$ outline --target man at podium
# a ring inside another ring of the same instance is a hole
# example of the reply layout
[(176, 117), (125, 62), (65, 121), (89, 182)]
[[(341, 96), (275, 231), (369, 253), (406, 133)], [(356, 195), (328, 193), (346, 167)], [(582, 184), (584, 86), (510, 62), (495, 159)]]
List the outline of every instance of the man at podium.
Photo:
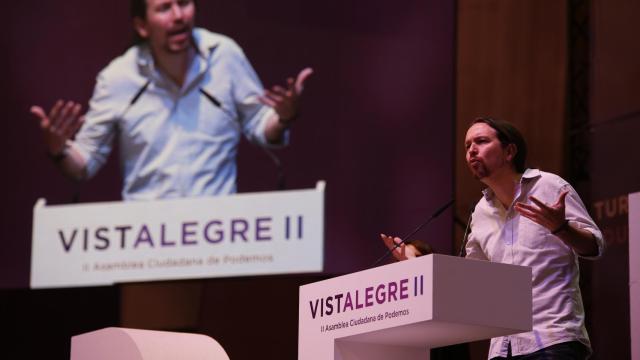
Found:
[[(490, 118), (479, 118), (473, 121), (466, 134), (465, 143), (467, 164), (473, 176), (487, 186), (472, 215), (471, 230), (466, 243), (466, 257), (532, 267), (533, 331), (492, 339), (489, 351), (489, 359), (585, 359), (591, 352), (590, 342), (585, 326), (585, 316), (579, 284), (579, 269), (578, 258), (597, 258), (602, 254), (604, 243), (602, 233), (589, 215), (578, 194), (568, 183), (557, 175), (526, 167), (527, 144), (519, 131), (510, 123)], [(420, 250), (410, 245), (403, 245), (394, 250), (395, 259), (407, 259), (421, 255)], [(391, 248), (402, 240), (383, 235), (383, 240)]]
[(131, 0), (131, 12), (135, 34), (135, 44), (101, 71), (86, 115), (81, 116), (81, 105), (72, 101), (59, 101), (47, 112), (37, 105), (30, 110), (39, 119), (49, 156), (67, 176), (80, 180), (92, 177), (106, 161), (114, 142), (118, 140), (124, 179), (122, 195), (125, 200), (145, 200), (189, 196), (230, 194), (236, 191), (236, 154), (241, 135), (263, 146), (278, 146), (287, 144), (288, 129), (297, 116), (298, 103), (305, 81), (311, 74), (311, 69), (303, 69), (295, 79), (289, 78), (286, 85), (264, 90), (258, 77), (240, 47), (228, 37), (194, 27), (196, 8), (195, 0)]

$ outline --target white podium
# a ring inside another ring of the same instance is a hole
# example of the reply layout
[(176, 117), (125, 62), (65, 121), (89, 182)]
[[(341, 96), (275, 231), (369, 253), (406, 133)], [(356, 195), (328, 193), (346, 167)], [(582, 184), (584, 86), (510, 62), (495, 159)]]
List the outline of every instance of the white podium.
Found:
[(207, 336), (198, 334), (143, 330), (111, 327), (75, 336), (71, 340), (71, 360), (171, 360), (178, 359), (201, 360), (229, 360), (227, 354), (218, 342)]
[(429, 348), (438, 347), (528, 331), (532, 328), (531, 268), (526, 267), (472, 260), (443, 255), (432, 254), (414, 260), (399, 262), (299, 287), (299, 337), (298, 360), (338, 360), (429, 359)]

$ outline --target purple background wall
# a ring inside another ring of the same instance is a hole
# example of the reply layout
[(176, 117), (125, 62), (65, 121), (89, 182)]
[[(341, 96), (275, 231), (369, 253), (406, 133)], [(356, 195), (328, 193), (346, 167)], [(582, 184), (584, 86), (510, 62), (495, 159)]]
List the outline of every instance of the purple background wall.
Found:
[[(365, 6), (354, 1), (307, 1), (282, 0), (268, 3), (257, 1), (200, 1), (197, 18), (199, 25), (231, 36), (241, 44), (266, 86), (279, 83), (305, 66), (312, 66), (316, 72), (307, 85), (302, 118), (294, 127), (291, 147), (278, 152), (284, 163), (289, 189), (314, 187), (317, 179), (327, 180), (326, 270), (332, 273), (347, 272), (366, 267), (384, 250), (377, 235), (381, 231), (397, 234), (405, 233), (452, 196), (454, 6), (433, 1), (407, 1), (400, 6), (374, 0)], [(53, 3), (29, 0), (11, 4), (8, 15), (9, 33), (3, 40), (9, 72), (0, 87), (8, 111), (4, 155), (6, 193), (2, 219), (3, 250), (0, 256), (0, 287), (25, 287), (28, 283), (30, 244), (31, 208), (38, 197), (44, 197), (51, 203), (67, 203), (78, 190), (82, 202), (119, 199), (120, 180), (116, 157), (89, 183), (76, 186), (60, 176), (45, 157), (37, 124), (27, 111), (32, 103), (50, 107), (57, 98), (74, 99), (86, 103), (91, 94), (96, 73), (127, 48), (131, 33), (127, 2), (73, 0)], [(240, 151), (239, 191), (257, 191), (275, 189), (276, 169), (263, 151), (244, 143)], [(449, 253), (452, 219), (449, 212), (431, 226), (429, 233), (437, 250)]]

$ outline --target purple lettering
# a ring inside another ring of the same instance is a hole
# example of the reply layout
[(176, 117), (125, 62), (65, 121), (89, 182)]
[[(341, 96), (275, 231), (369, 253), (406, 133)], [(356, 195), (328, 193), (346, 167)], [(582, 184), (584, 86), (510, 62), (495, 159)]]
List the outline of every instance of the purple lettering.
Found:
[(215, 227), (219, 227), (223, 224), (219, 221), (217, 220), (213, 220), (206, 224), (204, 231), (204, 235), (207, 242), (215, 244), (221, 242), (223, 239), (223, 231), (219, 229), (215, 229), (214, 233), (216, 237), (215, 238), (211, 238), (209, 232), (210, 227), (217, 226)]
[(356, 309), (360, 309), (363, 308), (364, 305), (359, 302), (359, 290), (356, 290), (355, 295), (356, 305)]
[(58, 233), (63, 245), (65, 252), (69, 252), (70, 249), (74, 241), (75, 237), (77, 233), (77, 229), (73, 229), (73, 231), (70, 238), (67, 243), (63, 230), (58, 230)]
[(402, 279), (400, 282), (400, 299), (406, 299), (410, 296), (407, 294), (408, 288), (408, 279)]
[(394, 302), (395, 301), (397, 301), (396, 290), (397, 292), (397, 283), (393, 282), (390, 282), (388, 285), (388, 300), (390, 303), (393, 297)]
[(298, 216), (298, 239), (302, 239), (303, 233), (303, 218), (302, 216)]
[(100, 227), (96, 229), (95, 234), (96, 239), (102, 242), (103, 243), (102, 245), (96, 244), (95, 247), (96, 250), (105, 250), (109, 248), (109, 238), (105, 235), (103, 235), (103, 233), (108, 232), (108, 228), (104, 227)]
[(342, 292), (341, 294), (334, 295), (334, 297), (337, 301), (337, 312), (339, 313), (341, 312), (341, 308), (340, 306), (341, 300), (343, 296)]
[[(375, 296), (377, 304), (382, 304), (385, 302), (386, 298), (386, 293), (384, 292), (385, 286), (384, 284), (381, 284), (376, 287), (376, 289)], [(382, 297), (380, 297), (380, 294), (382, 294)]]
[(247, 239), (246, 236), (246, 232), (248, 228), (248, 223), (246, 220), (242, 219), (233, 219), (231, 222), (231, 242), (234, 242), (235, 240), (236, 235), (239, 235), (246, 243)]
[(290, 218), (291, 217), (287, 216), (285, 218), (285, 239), (288, 240), (289, 240), (290, 236)]
[(182, 224), (182, 244), (185, 245), (196, 245), (197, 243), (197, 239), (191, 239), (190, 237), (196, 234), (196, 230), (189, 229), (190, 227), (197, 226), (198, 222), (186, 222)]
[(365, 290), (365, 306), (368, 307), (369, 307), (373, 305), (373, 294), (372, 292), (374, 288), (372, 287), (367, 287)]
[(348, 307), (349, 308), (351, 309), (349, 310), (353, 310), (353, 306), (350, 292), (347, 292), (345, 300), (345, 303), (343, 311), (346, 311)]
[(422, 295), (423, 293), (423, 275), (419, 276), (421, 277), (415, 276), (414, 279), (414, 296)]
[(154, 247), (154, 245), (150, 234), (148, 229), (146, 225), (143, 225), (141, 228), (136, 240), (134, 244), (134, 248), (136, 248), (142, 243), (147, 243), (151, 246), (149, 247)]
[(126, 232), (132, 228), (132, 227), (127, 225), (125, 226), (117, 226), (116, 225), (115, 230), (120, 232), (120, 239), (121, 249), (123, 249), (125, 248), (126, 240)]
[(313, 320), (314, 319), (315, 319), (318, 307), (319, 301), (320, 303), (320, 299), (316, 299), (315, 302), (315, 307), (314, 304), (313, 305), (312, 301), (309, 301), (310, 308)]
[[(265, 241), (272, 240), (270, 234), (266, 233), (266, 232), (270, 231), (271, 227), (269, 225), (272, 219), (269, 217), (265, 217), (261, 218), (257, 218), (256, 221), (256, 241)], [(268, 224), (263, 224), (263, 223), (267, 223)]]
[(170, 240), (169, 241), (166, 237), (166, 227), (164, 223), (162, 223), (161, 226), (161, 240), (160, 242), (162, 247), (169, 246), (175, 246), (177, 242)]
[(333, 306), (332, 302), (333, 298), (334, 297), (330, 296), (326, 298), (326, 305), (327, 309), (325, 313), (327, 316), (332, 315), (333, 311)]
[(88, 228), (84, 228), (83, 231), (83, 248), (85, 252), (88, 250), (88, 234), (89, 232)]

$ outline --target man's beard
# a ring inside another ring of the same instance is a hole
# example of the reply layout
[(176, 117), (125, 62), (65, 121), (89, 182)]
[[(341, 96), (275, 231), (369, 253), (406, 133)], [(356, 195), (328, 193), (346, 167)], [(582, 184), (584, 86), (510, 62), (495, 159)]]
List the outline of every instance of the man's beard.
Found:
[(476, 179), (480, 180), (489, 176), (489, 171), (485, 165), (485, 164), (480, 161), (476, 161), (472, 164), (469, 164), (468, 166), (472, 174)]
[(195, 42), (193, 38), (193, 27), (187, 27), (183, 34), (188, 37), (186, 41), (182, 42), (181, 46), (175, 46), (169, 37), (163, 47), (165, 52), (168, 54), (176, 55), (185, 53), (189, 51), (193, 47), (195, 47)]

